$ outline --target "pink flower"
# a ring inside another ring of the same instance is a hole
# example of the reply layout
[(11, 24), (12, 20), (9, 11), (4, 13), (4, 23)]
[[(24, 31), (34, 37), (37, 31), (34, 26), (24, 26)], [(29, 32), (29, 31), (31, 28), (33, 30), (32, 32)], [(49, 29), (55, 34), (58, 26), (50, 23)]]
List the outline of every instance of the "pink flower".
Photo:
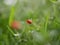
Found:
[(18, 21), (14, 21), (11, 23), (11, 27), (14, 29), (20, 29), (21, 27), (21, 23)]

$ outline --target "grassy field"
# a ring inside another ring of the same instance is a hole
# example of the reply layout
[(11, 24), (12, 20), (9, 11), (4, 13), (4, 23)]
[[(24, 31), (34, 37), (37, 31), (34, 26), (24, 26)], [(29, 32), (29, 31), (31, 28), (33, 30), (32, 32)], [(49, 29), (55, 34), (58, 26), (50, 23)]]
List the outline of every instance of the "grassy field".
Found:
[(60, 45), (60, 0), (0, 0), (0, 45)]

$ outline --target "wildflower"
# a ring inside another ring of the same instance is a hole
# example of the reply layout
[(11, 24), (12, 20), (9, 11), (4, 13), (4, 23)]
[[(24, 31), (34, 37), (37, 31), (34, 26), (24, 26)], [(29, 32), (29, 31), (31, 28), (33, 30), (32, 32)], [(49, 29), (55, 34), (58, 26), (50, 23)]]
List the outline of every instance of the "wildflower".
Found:
[(32, 20), (28, 19), (27, 22), (28, 24), (32, 24)]
[(16, 33), (18, 34), (14, 34), (14, 36), (20, 36), (20, 34)]
[(21, 27), (21, 23), (18, 21), (14, 21), (11, 23), (11, 27), (14, 29), (20, 29)]

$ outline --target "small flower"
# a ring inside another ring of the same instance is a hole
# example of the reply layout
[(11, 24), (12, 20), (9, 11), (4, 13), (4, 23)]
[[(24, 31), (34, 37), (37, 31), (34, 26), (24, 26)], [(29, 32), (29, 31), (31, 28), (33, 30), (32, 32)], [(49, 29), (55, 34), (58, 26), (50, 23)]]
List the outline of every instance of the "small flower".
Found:
[(32, 20), (28, 19), (27, 22), (28, 24), (32, 24)]
[(21, 27), (21, 23), (18, 21), (14, 21), (11, 23), (11, 27), (14, 29), (20, 29)]
[(16, 33), (18, 34), (14, 34), (14, 36), (20, 36), (20, 34)]

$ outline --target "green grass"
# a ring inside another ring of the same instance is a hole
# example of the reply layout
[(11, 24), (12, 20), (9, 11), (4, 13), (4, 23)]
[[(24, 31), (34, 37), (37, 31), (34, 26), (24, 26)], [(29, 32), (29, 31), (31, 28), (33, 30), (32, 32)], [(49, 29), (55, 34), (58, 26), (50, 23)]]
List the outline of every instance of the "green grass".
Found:
[[(3, 3), (3, 1), (0, 1), (1, 2), (0, 9), (4, 8), (3, 9), (3, 11), (0, 11), (0, 45), (60, 45), (60, 2), (57, 0), (24, 0), (21, 2), (22, 1), (18, 2), (20, 1), (18, 0), (16, 4), (17, 5), (12, 6), (14, 5), (9, 6)], [(15, 21), (13, 20), (20, 21), (22, 25), (22, 28), (20, 29), (12, 29), (10, 25), (11, 25), (11, 22)], [(32, 20), (32, 24), (28, 24), (27, 25), (26, 20), (30, 19)], [(14, 35), (16, 34), (20, 34), (18, 36)]]

